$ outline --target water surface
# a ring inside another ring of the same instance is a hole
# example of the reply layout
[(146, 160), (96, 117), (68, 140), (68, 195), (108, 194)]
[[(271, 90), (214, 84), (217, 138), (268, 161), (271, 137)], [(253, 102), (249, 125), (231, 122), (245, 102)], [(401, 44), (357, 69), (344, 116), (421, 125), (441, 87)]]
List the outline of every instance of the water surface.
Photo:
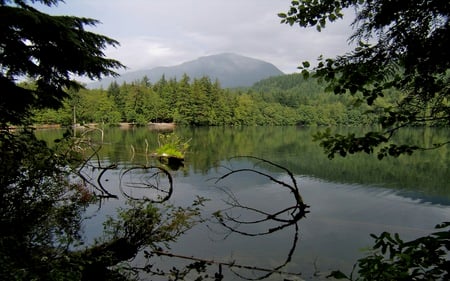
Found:
[[(321, 279), (315, 275), (337, 269), (349, 271), (356, 259), (363, 256), (363, 251), (372, 245), (370, 233), (379, 234), (384, 231), (397, 232), (406, 240), (430, 233), (435, 225), (450, 218), (449, 147), (381, 161), (370, 155), (361, 154), (329, 160), (317, 143), (312, 142), (312, 134), (319, 129), (291, 127), (246, 127), (242, 128), (177, 128), (174, 132), (191, 145), (183, 167), (173, 172), (175, 187), (171, 200), (174, 204), (187, 205), (199, 195), (209, 199), (205, 207), (205, 217), (226, 206), (224, 202), (231, 193), (242, 204), (259, 210), (274, 211), (293, 204), (292, 194), (286, 189), (262, 176), (252, 173), (239, 173), (217, 184), (214, 180), (231, 169), (253, 168), (271, 175), (278, 180), (287, 182), (291, 180), (285, 171), (264, 164), (255, 166), (256, 160), (247, 158), (229, 158), (241, 155), (250, 155), (266, 159), (283, 166), (293, 172), (304, 201), (310, 206), (310, 213), (298, 223), (298, 240), (290, 262), (283, 270), (291, 272), (302, 272), (302, 279)], [(172, 247), (172, 251), (178, 254), (270, 268), (283, 263), (295, 240), (296, 230), (293, 226), (269, 235), (253, 237), (230, 233), (213, 221), (207, 221), (180, 238)], [(157, 132), (144, 128), (125, 130), (115, 128), (105, 130), (103, 147), (100, 153), (103, 163), (119, 163), (122, 168), (140, 164), (156, 163), (148, 154), (157, 147)], [(430, 145), (450, 138), (448, 130), (410, 129), (398, 137), (399, 141)], [(90, 211), (95, 215), (86, 225), (87, 237), (99, 234), (105, 214), (111, 214), (122, 204), (122, 200), (109, 200), (98, 210), (94, 208)], [(111, 192), (120, 194), (118, 178), (120, 170), (107, 172), (107, 185)], [(43, 131), (37, 134), (48, 139), (54, 138), (58, 131)], [(267, 229), (267, 225), (254, 225), (250, 230), (256, 232)], [(272, 280), (278, 280), (280, 276), (272, 276)]]

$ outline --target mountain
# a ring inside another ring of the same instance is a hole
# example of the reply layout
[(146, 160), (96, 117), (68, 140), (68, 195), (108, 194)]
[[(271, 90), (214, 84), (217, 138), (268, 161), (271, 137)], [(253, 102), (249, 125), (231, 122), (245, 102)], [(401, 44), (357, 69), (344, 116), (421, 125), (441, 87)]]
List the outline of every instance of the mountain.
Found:
[(269, 77), (282, 75), (285, 74), (272, 64), (264, 61), (252, 58), (231, 53), (221, 54), (206, 56), (174, 66), (164, 67), (158, 67), (151, 69), (125, 73), (119, 77), (111, 78), (106, 78), (99, 81), (88, 84), (87, 88), (98, 88), (100, 87), (107, 88), (111, 82), (115, 81), (120, 84), (124, 82), (129, 83), (141, 79), (146, 75), (152, 83), (157, 82), (164, 74), (166, 79), (175, 78), (180, 79), (183, 74), (187, 74), (191, 79), (207, 76), (213, 80), (218, 79), (223, 88), (248, 87), (261, 80)]

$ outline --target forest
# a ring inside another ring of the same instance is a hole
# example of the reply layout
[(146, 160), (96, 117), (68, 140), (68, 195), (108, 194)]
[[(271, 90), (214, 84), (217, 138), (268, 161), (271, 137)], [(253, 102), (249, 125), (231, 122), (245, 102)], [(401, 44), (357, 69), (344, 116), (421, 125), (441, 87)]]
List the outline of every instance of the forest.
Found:
[[(147, 77), (131, 83), (124, 83), (120, 85), (116, 82), (112, 82), (107, 89), (82, 89), (78, 91), (70, 90), (60, 109), (37, 109), (34, 115), (33, 124), (54, 124), (69, 125), (73, 123), (75, 114), (75, 122), (81, 124), (94, 123), (113, 125), (123, 122), (145, 125), (151, 122), (173, 122), (179, 125), (208, 126), (272, 125), (276, 126), (289, 125), (335, 125), (358, 126), (371, 125), (377, 122), (380, 113), (374, 111), (368, 112), (369, 108), (355, 97), (348, 94), (336, 95), (328, 91), (314, 78), (305, 78), (300, 74), (292, 74), (269, 78), (256, 83), (252, 87), (232, 89), (222, 88), (219, 81), (213, 81), (208, 77), (192, 79), (186, 74), (179, 80), (162, 78), (152, 85)], [(380, 98), (377, 102), (380, 112), (401, 94), (389, 95), (390, 100)], [(25, 86), (32, 87), (34, 83), (30, 82)]]
[[(362, 136), (324, 133), (318, 137), (329, 158), (336, 153), (342, 156), (359, 152), (378, 153), (379, 160), (388, 154), (397, 157), (420, 148), (408, 145), (409, 138), (401, 138), (395, 144), (394, 133), (411, 126), (450, 125), (450, 51), (450, 4), (443, 0), (391, 1), (293, 1), (286, 12), (278, 14), (282, 23), (321, 30), (327, 25), (344, 16), (342, 11), (354, 8), (357, 18), (352, 24), (354, 31), (349, 40), (356, 44), (355, 49), (334, 59), (324, 58), (310, 71), (308, 62), (303, 62), (303, 73), (271, 78), (246, 89), (225, 89), (209, 78), (191, 79), (186, 75), (178, 80), (161, 78), (157, 83), (149, 83), (149, 78), (121, 85), (113, 83), (105, 89), (83, 89), (72, 77), (99, 79), (116, 74), (125, 65), (105, 55), (106, 48), (119, 46), (119, 41), (91, 31), (100, 21), (86, 17), (50, 15), (38, 10), (35, 5), (56, 6), (62, 0), (0, 0), (0, 87), (2, 91), (0, 102), (0, 234), (0, 280), (137, 280), (147, 274), (171, 280), (226, 280), (221, 267), (241, 266), (233, 261), (218, 264), (216, 272), (205, 272), (211, 261), (193, 259), (198, 250), (188, 254), (192, 263), (166, 269), (153, 265), (167, 251), (178, 238), (206, 219), (202, 214), (207, 198), (199, 197), (180, 205), (167, 202), (175, 188), (172, 173), (164, 167), (142, 165), (119, 172), (120, 166), (115, 164), (104, 166), (96, 156), (101, 148), (90, 137), (73, 135), (70, 130), (50, 145), (36, 136), (30, 124), (83, 124), (93, 122), (112, 125), (122, 122), (144, 125), (150, 122), (174, 122), (181, 125), (208, 126), (231, 125), (378, 125)], [(380, 234), (370, 234), (374, 240), (365, 257), (358, 259), (348, 276), (338, 269), (327, 276), (349, 280), (449, 280), (450, 221), (437, 224), (435, 232), (407, 241), (387, 229)], [(253, 165), (251, 169), (230, 168), (215, 183), (237, 172), (250, 170), (279, 184), (294, 197), (293, 204), (279, 204), (282, 209), (268, 212), (242, 204), (233, 196), (223, 211), (214, 212), (212, 219), (231, 232), (253, 237), (268, 234), (287, 227), (299, 228), (298, 223), (310, 210), (303, 201), (294, 174), (280, 164), (253, 155), (248, 158), (288, 174), (286, 181), (255, 170), (263, 165)], [(155, 199), (132, 200), (104, 220), (99, 238), (90, 243), (85, 235), (85, 219), (95, 217), (87, 212), (91, 208), (96, 210), (118, 197), (102, 187), (102, 178), (107, 172), (122, 177), (126, 173), (132, 188), (151, 188), (156, 191)], [(262, 222), (272, 227), (272, 219), (276, 226), (258, 234), (243, 231), (231, 226)], [(262, 219), (245, 221), (228, 212), (230, 206), (263, 215)], [(328, 240), (337, 246), (340, 241), (328, 223), (312, 235), (329, 231)], [(401, 217), (430, 222), (434, 217), (413, 217), (402, 204)], [(290, 261), (299, 237), (296, 233), (284, 265)], [(434, 144), (428, 133), (423, 138), (436, 149), (450, 143)], [(424, 179), (439, 176), (435, 171), (425, 170)], [(272, 264), (271, 250), (260, 254)], [(131, 261), (137, 257), (146, 259), (142, 266)], [(328, 201), (321, 201), (311, 212), (326, 206)], [(448, 177), (447, 166), (442, 167), (444, 181)], [(427, 168), (426, 158), (420, 157), (419, 164)], [(270, 268), (266, 277), (282, 268)], [(363, 205), (370, 212), (378, 212), (369, 205)], [(279, 139), (260, 136), (272, 142)], [(296, 146), (285, 146), (290, 153)], [(252, 141), (262, 150), (261, 142)], [(209, 159), (199, 159), (203, 166)], [(303, 156), (291, 161), (302, 162)], [(285, 141), (288, 134), (279, 134)], [(11, 130), (13, 124), (21, 129)], [(318, 86), (321, 79), (326, 86)], [(316, 155), (318, 150), (308, 150)], [(90, 171), (94, 177), (83, 172)]]

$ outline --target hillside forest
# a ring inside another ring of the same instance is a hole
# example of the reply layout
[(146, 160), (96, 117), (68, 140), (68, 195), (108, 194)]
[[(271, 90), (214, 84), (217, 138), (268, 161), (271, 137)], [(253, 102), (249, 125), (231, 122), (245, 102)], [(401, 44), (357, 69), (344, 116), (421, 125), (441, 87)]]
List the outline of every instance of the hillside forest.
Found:
[[(256, 83), (252, 87), (231, 89), (221, 87), (220, 82), (214, 81), (207, 77), (192, 79), (186, 74), (179, 80), (162, 78), (152, 85), (147, 77), (131, 83), (124, 83), (120, 85), (116, 82), (112, 82), (107, 89), (82, 89), (78, 91), (69, 90), (63, 107), (57, 110), (49, 109), (36, 109), (32, 122), (36, 124), (54, 124), (69, 125), (74, 122), (82, 124), (95, 123), (113, 125), (123, 122), (144, 125), (150, 122), (174, 122), (179, 125), (203, 126), (242, 125), (337, 125), (358, 126), (375, 124), (383, 109), (388, 107), (402, 94), (394, 92), (377, 100), (377, 106), (369, 112), (369, 108), (357, 97), (345, 94), (337, 95), (328, 91), (314, 78), (305, 79), (301, 74), (292, 74), (268, 78)], [(33, 82), (22, 82), (27, 87), (33, 87)]]

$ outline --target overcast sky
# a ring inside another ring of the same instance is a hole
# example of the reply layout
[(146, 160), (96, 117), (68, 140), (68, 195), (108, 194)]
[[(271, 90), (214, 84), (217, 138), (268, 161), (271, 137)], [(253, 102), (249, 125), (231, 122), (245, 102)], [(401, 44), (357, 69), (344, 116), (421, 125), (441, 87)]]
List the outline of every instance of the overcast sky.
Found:
[(317, 32), (314, 28), (305, 29), (300, 27), (281, 24), (277, 13), (287, 11), (291, 0), (93, 0), (67, 0), (56, 7), (39, 9), (51, 14), (80, 16), (94, 18), (101, 22), (92, 31), (106, 35), (120, 42), (120, 47), (106, 49), (107, 56), (119, 60), (128, 67), (127, 71), (132, 71), (162, 66), (176, 65), (199, 57), (227, 52), (231, 52), (264, 60), (273, 64), (286, 73), (295, 73), (300, 62), (308, 60), (314, 63), (319, 55), (332, 56), (346, 52), (349, 48), (347, 42), (351, 29), (349, 25), (351, 18), (334, 23), (321, 32)]

